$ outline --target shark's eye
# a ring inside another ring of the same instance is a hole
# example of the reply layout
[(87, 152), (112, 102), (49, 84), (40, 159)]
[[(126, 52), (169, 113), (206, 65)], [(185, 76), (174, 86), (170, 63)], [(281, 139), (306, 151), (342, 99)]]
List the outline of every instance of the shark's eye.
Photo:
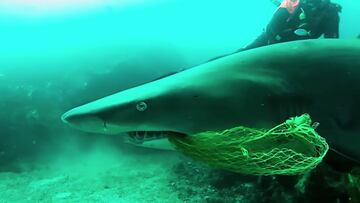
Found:
[(146, 110), (147, 108), (147, 104), (145, 102), (141, 101), (142, 102), (138, 102), (136, 106), (136, 108), (138, 111), (142, 111), (141, 112)]

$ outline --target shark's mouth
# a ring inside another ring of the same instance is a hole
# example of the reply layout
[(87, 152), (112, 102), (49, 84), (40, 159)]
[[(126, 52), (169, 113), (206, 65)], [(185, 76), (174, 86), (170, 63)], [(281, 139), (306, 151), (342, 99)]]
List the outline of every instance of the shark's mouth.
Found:
[(186, 136), (186, 134), (178, 132), (168, 131), (132, 131), (126, 133), (128, 141), (134, 144), (142, 144), (145, 142), (162, 139), (165, 139), (170, 136)]

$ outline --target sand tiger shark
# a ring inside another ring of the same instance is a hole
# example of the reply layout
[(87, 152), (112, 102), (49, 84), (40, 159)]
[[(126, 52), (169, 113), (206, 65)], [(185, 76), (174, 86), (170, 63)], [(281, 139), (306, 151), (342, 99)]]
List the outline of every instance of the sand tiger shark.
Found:
[(320, 39), (289, 42), (254, 49), (229, 55), (218, 59), (158, 80), (126, 90), (70, 110), (61, 117), (63, 121), (80, 130), (93, 133), (114, 134), (125, 134), (134, 140), (135, 144), (144, 144), (148, 141), (157, 140), (164, 136), (189, 135), (200, 132), (212, 130), (222, 130), (237, 126), (244, 126), (256, 128), (271, 128), (283, 122), (290, 117), (307, 113), (321, 125), (316, 129), (327, 141), (332, 149), (353, 160), (360, 162), (360, 40), (350, 40)]

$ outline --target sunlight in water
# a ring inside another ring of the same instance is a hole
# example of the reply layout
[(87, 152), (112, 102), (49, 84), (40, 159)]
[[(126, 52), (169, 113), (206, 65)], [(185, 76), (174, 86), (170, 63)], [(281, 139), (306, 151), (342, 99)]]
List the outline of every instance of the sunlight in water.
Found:
[(146, 1), (147, 0), (0, 0), (0, 13), (14, 13), (24, 15), (28, 15), (37, 16), (46, 14), (50, 14), (68, 12), (87, 10), (96, 8), (104, 6), (110, 6), (114, 5), (121, 6), (125, 6), (130, 4), (139, 3)]

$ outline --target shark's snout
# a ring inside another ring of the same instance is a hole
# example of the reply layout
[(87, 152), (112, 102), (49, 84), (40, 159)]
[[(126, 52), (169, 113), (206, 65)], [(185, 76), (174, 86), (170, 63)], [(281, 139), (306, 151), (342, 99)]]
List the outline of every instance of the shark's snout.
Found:
[(75, 112), (72, 110), (71, 110), (67, 112), (62, 115), (61, 118), (63, 122), (68, 124), (71, 125), (75, 125), (80, 121), (82, 120), (84, 116), (80, 116), (82, 115)]
[(69, 112), (64, 113), (61, 117), (61, 120), (65, 123), (70, 124), (71, 122), (71, 117), (72, 119), (71, 112), (67, 111)]
[(96, 116), (91, 114), (84, 113), (80, 113), (73, 109), (63, 114), (61, 118), (64, 123), (66, 123), (72, 127), (84, 131), (89, 132), (104, 133), (102, 132), (106, 130), (106, 124), (103, 120)]

